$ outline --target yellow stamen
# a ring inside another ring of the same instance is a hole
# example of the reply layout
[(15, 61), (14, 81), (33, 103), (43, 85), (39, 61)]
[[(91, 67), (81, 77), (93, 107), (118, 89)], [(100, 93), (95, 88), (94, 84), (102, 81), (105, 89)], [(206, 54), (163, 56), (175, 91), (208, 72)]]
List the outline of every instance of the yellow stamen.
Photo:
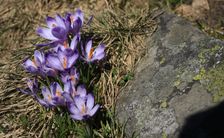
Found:
[(91, 59), (93, 55), (94, 51), (94, 49), (92, 47), (89, 53), (88, 58)]
[(47, 95), (48, 99), (48, 101), (51, 101), (52, 99), (51, 95)]
[(75, 81), (75, 77), (74, 76), (70, 76), (72, 81)]
[(63, 44), (64, 48), (68, 48), (68, 44), (65, 40)]
[(37, 66), (37, 64), (35, 60), (33, 59), (32, 61), (35, 66)]
[(56, 91), (56, 96), (59, 97), (61, 97), (62, 96), (59, 90)]
[(70, 16), (70, 19), (73, 23), (74, 19), (74, 16)]
[(63, 61), (63, 67), (66, 68), (67, 66), (67, 60), (64, 56)]
[(86, 113), (86, 107), (84, 103), (82, 106), (81, 113), (84, 114)]

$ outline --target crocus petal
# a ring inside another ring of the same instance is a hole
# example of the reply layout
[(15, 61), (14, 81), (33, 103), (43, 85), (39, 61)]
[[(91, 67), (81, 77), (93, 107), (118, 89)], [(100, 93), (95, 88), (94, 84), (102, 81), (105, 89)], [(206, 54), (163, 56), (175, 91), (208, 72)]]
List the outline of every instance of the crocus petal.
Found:
[(68, 108), (71, 113), (74, 114), (79, 114), (80, 112), (77, 107), (73, 104), (68, 104)]
[(99, 54), (104, 53), (105, 49), (105, 45), (102, 44), (100, 45), (95, 49), (94, 54), (98, 55)]
[(76, 114), (75, 115), (71, 115), (71, 118), (75, 120), (83, 120), (83, 116)]
[(100, 107), (97, 103), (97, 106), (96, 104), (92, 110), (90, 110), (89, 115), (92, 116), (94, 115), (99, 108)]
[(56, 105), (60, 105), (64, 106), (66, 103), (65, 104), (65, 99), (62, 97), (53, 97), (52, 99), (52, 103)]
[(63, 92), (62, 95), (65, 99), (67, 103), (68, 102), (70, 103), (74, 102), (69, 93), (65, 92)]
[(54, 69), (58, 70), (63, 71), (64, 69), (59, 59), (57, 59), (59, 58), (53, 55), (48, 55), (47, 58), (47, 65)]
[(70, 46), (71, 49), (74, 50), (78, 47), (77, 46), (79, 40), (79, 36), (77, 35), (75, 35), (72, 40)]
[(72, 31), (72, 33), (76, 35), (77, 34), (78, 34), (82, 26), (82, 22), (81, 19), (78, 18), (78, 19), (73, 22)]
[(79, 9), (77, 9), (75, 13), (75, 15), (74, 19), (77, 20), (79, 18), (81, 21), (83, 25), (84, 20), (84, 16), (83, 12)]
[(48, 88), (47, 87), (43, 87), (41, 93), (42, 91), (42, 94), (44, 98), (44, 99), (48, 99), (50, 95), (51, 96), (52, 96)]
[(51, 68), (49, 68), (45, 66), (41, 68), (43, 69), (42, 70), (44, 73), (45, 74), (49, 76), (52, 76), (53, 77), (57, 75), (57, 71)]
[(62, 89), (60, 85), (58, 85), (60, 84), (56, 82), (56, 90), (60, 92), (62, 92)]
[(51, 29), (47, 28), (43, 28), (39, 27), (37, 30), (37, 33), (44, 38), (47, 39), (55, 41), (56, 41), (58, 40), (59, 39), (53, 36), (51, 31), (53, 31)]
[(66, 33), (67, 33), (65, 29), (61, 27), (56, 27), (51, 30), (52, 35), (60, 40), (65, 40), (67, 35)]
[(45, 58), (44, 54), (37, 50), (35, 50), (34, 55), (34, 59), (37, 65), (38, 66), (42, 66), (40, 65), (44, 64), (45, 60)]
[(92, 94), (88, 94), (87, 97), (87, 103), (86, 104), (89, 110), (91, 110), (93, 108), (94, 104), (94, 96)]
[(46, 19), (46, 22), (49, 28), (52, 28), (57, 26), (56, 20), (53, 18), (48, 16)]
[(82, 110), (83, 106), (85, 106), (85, 99), (79, 96), (75, 96), (74, 100), (75, 102), (75, 104), (80, 111)]
[(67, 69), (68, 65), (68, 57), (66, 55), (67, 50), (66, 48), (63, 52), (62, 50), (59, 46), (58, 50), (57, 55), (58, 53), (58, 58), (63, 68), (63, 69)]
[(86, 54), (88, 54), (86, 56), (87, 58), (91, 50), (92, 46), (92, 40), (88, 41), (88, 42), (85, 49)]
[(23, 63), (23, 67), (28, 71), (32, 73), (37, 73), (38, 71), (37, 67), (34, 63), (34, 62), (29, 59), (28, 59)]
[(103, 54), (96, 55), (92, 57), (91, 61), (98, 60), (100, 60), (104, 58), (105, 57), (105, 53), (101, 53)]
[(56, 15), (55, 19), (57, 23), (57, 25), (64, 28), (65, 30), (66, 28), (65, 23), (63, 19), (60, 15)]
[(37, 97), (36, 96), (36, 100), (42, 105), (46, 107), (50, 107), (50, 105), (45, 101), (44, 100)]
[(66, 82), (65, 84), (64, 82), (64, 92), (71, 93), (72, 89), (71, 84), (70, 82)]
[(79, 97), (85, 97), (87, 93), (84, 85), (79, 85), (77, 88), (77, 94), (81, 96)]
[(68, 68), (71, 68), (75, 63), (79, 56), (77, 51), (74, 51), (74, 53), (70, 58), (69, 56), (67, 63), (68, 61)]

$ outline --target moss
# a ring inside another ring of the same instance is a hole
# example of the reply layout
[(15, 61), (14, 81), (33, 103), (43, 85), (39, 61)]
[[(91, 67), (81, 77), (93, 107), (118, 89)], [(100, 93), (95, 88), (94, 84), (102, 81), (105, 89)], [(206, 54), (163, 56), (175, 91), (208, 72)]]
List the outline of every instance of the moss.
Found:
[(203, 68), (201, 68), (199, 72), (196, 76), (193, 77), (193, 80), (202, 80), (204, 77), (206, 73), (206, 70)]
[(162, 134), (162, 138), (167, 138), (167, 135), (164, 131)]
[(179, 86), (181, 84), (181, 80), (179, 79), (175, 81), (174, 84), (175, 87)]
[(211, 48), (203, 49), (198, 55), (198, 56), (200, 63), (204, 64), (209, 61), (208, 60), (207, 58), (210, 57), (215, 56), (215, 55), (221, 48), (221, 46), (217, 45), (216, 45)]
[(166, 99), (162, 101), (161, 100), (160, 107), (161, 108), (167, 108), (168, 106), (167, 100)]
[(160, 64), (164, 64), (166, 60), (163, 56), (160, 61)]
[(213, 96), (213, 100), (214, 102), (218, 102), (222, 100), (224, 97), (224, 63), (221, 64), (215, 68), (210, 69), (206, 74), (207, 75), (203, 78), (206, 80), (207, 84), (207, 90), (211, 92), (212, 92)]
[[(208, 91), (212, 93), (213, 97), (213, 102), (218, 102), (224, 99), (224, 63), (218, 65), (214, 68), (206, 69), (204, 67), (200, 68), (200, 70), (198, 74), (193, 77), (193, 80), (200, 81), (204, 84)], [(203, 49), (198, 55), (199, 60), (202, 66), (204, 66), (208, 63), (210, 59), (216, 55), (220, 50), (222, 47), (218, 45), (216, 45), (211, 48)]]

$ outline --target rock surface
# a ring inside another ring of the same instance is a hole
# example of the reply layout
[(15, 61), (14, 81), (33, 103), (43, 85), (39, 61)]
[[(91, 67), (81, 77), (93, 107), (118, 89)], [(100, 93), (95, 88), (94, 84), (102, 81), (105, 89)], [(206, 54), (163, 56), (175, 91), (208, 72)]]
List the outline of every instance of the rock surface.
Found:
[(186, 118), (200, 111), (204, 111), (214, 106), (214, 96), (212, 92), (208, 92), (208, 89), (213, 92), (214, 88), (208, 88), (211, 82), (206, 75), (210, 70), (222, 65), (224, 42), (210, 37), (205, 34), (185, 20), (169, 13), (164, 13), (158, 17), (158, 21), (159, 25), (157, 31), (147, 41), (147, 50), (146, 55), (138, 65), (135, 71), (135, 75), (134, 79), (130, 81), (126, 88), (120, 94), (117, 102), (116, 109), (117, 116), (121, 122), (126, 122), (126, 131), (127, 137), (131, 137), (134, 131), (138, 134), (140, 138), (146, 138), (177, 137), (183, 128)]

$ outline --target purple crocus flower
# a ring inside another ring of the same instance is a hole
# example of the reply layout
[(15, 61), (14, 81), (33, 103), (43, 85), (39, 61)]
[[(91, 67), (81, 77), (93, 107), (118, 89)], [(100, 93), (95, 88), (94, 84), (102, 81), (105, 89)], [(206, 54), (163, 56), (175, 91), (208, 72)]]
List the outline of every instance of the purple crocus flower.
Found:
[(44, 86), (42, 89), (42, 91), (43, 99), (42, 99), (38, 97), (36, 97), (37, 101), (42, 105), (46, 107), (52, 107), (58, 105), (65, 105), (65, 100), (63, 96), (62, 95), (63, 92), (61, 86), (56, 82), (52, 83), (50, 86), (50, 90), (46, 87)]
[(80, 30), (83, 25), (84, 20), (84, 16), (83, 12), (79, 9), (78, 8), (74, 14), (69, 13), (66, 15), (66, 19), (69, 20), (70, 20), (71, 29), (70, 31), (74, 34), (78, 34)]
[(63, 51), (59, 46), (59, 48), (56, 54), (50, 53), (47, 55), (47, 65), (52, 68), (60, 71), (63, 71), (72, 67), (75, 63), (79, 56), (78, 52), (77, 51), (77, 50), (74, 51), (70, 49), (66, 49)]
[(23, 66), (28, 72), (33, 73), (40, 73), (39, 69), (44, 63), (45, 65), (45, 58), (44, 54), (37, 50), (35, 50), (34, 55), (34, 60), (26, 59), (23, 64)]
[(93, 62), (97, 60), (100, 60), (105, 57), (105, 45), (101, 44), (96, 48), (97, 49), (92, 48), (92, 40), (91, 40), (86, 44), (85, 51), (82, 47), (82, 53), (84, 57), (82, 58), (86, 61), (89, 62)]
[(41, 94), (42, 92), (43, 98), (42, 100), (40, 97), (36, 97), (37, 101), (42, 105), (49, 108), (50, 107), (54, 107), (55, 105), (53, 101), (53, 95), (51, 91), (45, 86), (42, 88)]
[(70, 103), (74, 102), (75, 96), (79, 96), (83, 98), (85, 98), (87, 94), (87, 93), (86, 89), (84, 85), (79, 85), (76, 90), (75, 85), (74, 86), (70, 80), (70, 82), (66, 82), (64, 85), (64, 91), (63, 96), (65, 97), (66, 101)]
[(70, 24), (68, 20), (63, 19), (60, 15), (56, 15), (56, 17), (55, 18), (49, 17), (48, 16), (46, 20), (47, 26), (49, 28), (43, 27), (39, 27), (37, 30), (37, 34), (38, 34), (44, 38), (52, 41), (49, 41), (51, 42), (44, 44), (40, 44), (36, 46), (44, 46), (57, 43), (58, 42), (63, 42), (67, 39), (67, 35), (70, 27)]
[(34, 54), (34, 58), (33, 60), (27, 59), (24, 61), (23, 66), (27, 71), (34, 74), (38, 74), (42, 76), (47, 76), (45, 75), (51, 76), (55, 76), (57, 75), (57, 71), (53, 69), (48, 67), (44, 64), (46, 64), (46, 59), (44, 53), (37, 50), (35, 50)]
[(98, 104), (94, 106), (94, 96), (92, 94), (89, 94), (85, 97), (87, 98), (79, 97), (81, 96), (76, 96), (74, 100), (74, 103), (68, 104), (68, 108), (71, 114), (72, 119), (76, 120), (80, 120), (87, 119), (95, 114), (97, 110), (98, 110), (100, 106)]

